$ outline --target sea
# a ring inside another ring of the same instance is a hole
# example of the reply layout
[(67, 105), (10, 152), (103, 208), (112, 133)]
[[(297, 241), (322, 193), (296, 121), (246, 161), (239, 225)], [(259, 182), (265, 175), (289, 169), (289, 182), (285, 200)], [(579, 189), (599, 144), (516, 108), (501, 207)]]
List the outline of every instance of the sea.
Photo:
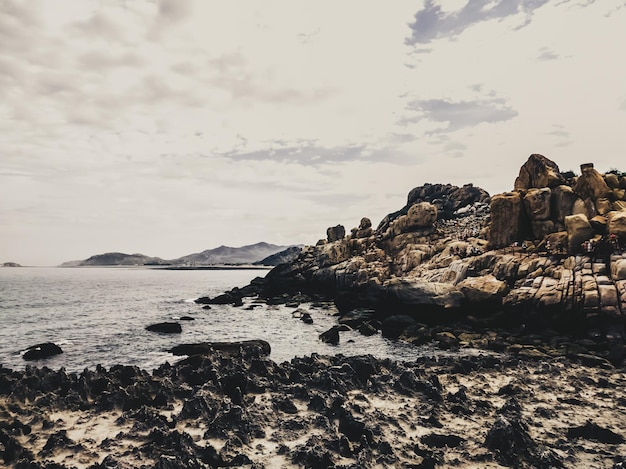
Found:
[[(341, 332), (340, 345), (334, 346), (320, 342), (319, 335), (337, 323), (336, 311), (332, 305), (325, 309), (305, 303), (299, 307), (311, 314), (314, 324), (306, 324), (294, 316), (295, 307), (261, 305), (250, 310), (245, 308), (255, 300), (246, 298), (244, 307), (213, 305), (207, 310), (193, 301), (199, 297), (208, 296), (212, 297), (232, 288), (245, 286), (256, 276), (262, 277), (269, 271), (254, 269), (195, 270), (169, 270), (161, 268), (131, 267), (94, 267), (72, 268), (38, 267), (0, 268), (0, 365), (17, 371), (31, 365), (76, 372), (99, 365), (109, 368), (116, 364), (138, 366), (149, 371), (166, 362), (173, 363), (181, 359), (167, 351), (176, 345), (185, 343), (263, 339), (271, 344), (271, 359), (279, 363), (312, 353), (354, 355), (371, 354), (379, 358), (390, 358), (405, 361), (438, 352), (428, 347), (418, 347), (384, 338), (380, 334), (366, 338), (354, 331)], [(44, 342), (53, 342), (61, 347), (64, 353), (43, 360), (25, 361), (22, 355), (27, 348)], [(146, 331), (146, 326), (164, 321), (179, 321), (183, 330), (181, 334), (164, 334)], [(183, 316), (193, 317), (190, 321), (180, 321)]]

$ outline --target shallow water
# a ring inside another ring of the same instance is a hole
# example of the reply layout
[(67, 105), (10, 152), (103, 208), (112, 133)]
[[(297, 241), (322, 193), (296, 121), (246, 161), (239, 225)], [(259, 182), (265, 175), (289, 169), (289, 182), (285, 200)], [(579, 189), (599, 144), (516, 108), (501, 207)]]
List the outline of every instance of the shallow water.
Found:
[[(179, 359), (166, 350), (180, 343), (261, 339), (268, 341), (272, 348), (271, 358), (278, 362), (313, 353), (355, 355), (368, 353), (378, 357), (409, 360), (421, 355), (440, 353), (428, 348), (418, 348), (386, 339), (379, 335), (367, 337), (351, 331), (341, 333), (341, 342), (337, 347), (319, 342), (318, 335), (336, 323), (335, 310), (316, 309), (307, 304), (300, 307), (311, 312), (314, 322), (310, 326), (291, 316), (294, 308), (282, 306), (263, 306), (250, 310), (230, 306), (214, 305), (211, 310), (204, 310), (192, 300), (202, 296), (214, 296), (236, 286), (243, 286), (256, 276), (265, 276), (266, 270), (201, 270), (179, 271), (159, 269), (114, 267), (110, 268), (1, 268), (0, 274), (0, 365), (18, 370), (29, 364), (78, 371), (101, 364), (107, 368), (115, 364), (136, 365), (146, 369), (152, 369), (167, 361), (172, 362)], [(21, 353), (30, 346), (47, 341), (58, 343), (65, 353), (48, 359), (30, 362), (23, 360)], [(184, 331), (180, 334), (160, 334), (146, 331), (144, 327), (157, 322), (167, 321), (189, 315), (195, 321), (180, 321)]]

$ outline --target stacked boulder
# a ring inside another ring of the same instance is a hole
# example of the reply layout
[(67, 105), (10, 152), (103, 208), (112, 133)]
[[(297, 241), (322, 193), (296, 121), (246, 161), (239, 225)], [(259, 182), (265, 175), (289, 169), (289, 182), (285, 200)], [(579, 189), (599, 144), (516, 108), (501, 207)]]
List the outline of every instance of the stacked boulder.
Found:
[(514, 191), (492, 196), (490, 207), (491, 219), (489, 231), (490, 246), (494, 248), (502, 248), (517, 242), (527, 241), (537, 244), (543, 241), (557, 240), (564, 243), (571, 254), (580, 251), (582, 243), (587, 240), (598, 239), (608, 234), (616, 234), (623, 244), (626, 240), (626, 176), (609, 173), (602, 175), (590, 163), (581, 165), (581, 175), (568, 180), (555, 163), (542, 155), (532, 154), (522, 167), (514, 185)]

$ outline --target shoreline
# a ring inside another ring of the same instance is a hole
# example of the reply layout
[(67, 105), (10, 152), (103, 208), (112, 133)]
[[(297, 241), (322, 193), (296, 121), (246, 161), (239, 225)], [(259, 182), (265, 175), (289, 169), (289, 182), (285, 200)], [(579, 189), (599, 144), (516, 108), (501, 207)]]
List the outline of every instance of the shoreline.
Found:
[(607, 366), (586, 366), (563, 357), (537, 360), (482, 355), (433, 359), (425, 357), (404, 363), (365, 355), (352, 357), (311, 355), (278, 364), (255, 351), (242, 349), (240, 353), (215, 352), (185, 358), (176, 363), (163, 365), (152, 372), (122, 365), (75, 373), (32, 367), (20, 372), (0, 368), (0, 412), (3, 422), (0, 437), (4, 446), (0, 451), (8, 467), (43, 467), (54, 461), (57, 468), (210, 467), (450, 467), (622, 467), (626, 435), (618, 423), (626, 420), (626, 369)]

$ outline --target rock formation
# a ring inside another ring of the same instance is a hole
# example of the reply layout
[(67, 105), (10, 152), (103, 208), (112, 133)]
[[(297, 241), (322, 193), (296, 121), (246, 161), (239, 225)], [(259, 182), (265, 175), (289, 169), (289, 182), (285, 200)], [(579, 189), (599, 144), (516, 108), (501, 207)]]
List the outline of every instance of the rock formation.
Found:
[[(582, 165), (582, 175), (562, 174), (556, 164), (542, 155), (533, 154), (522, 167), (514, 185), (514, 191), (492, 196), (471, 184), (461, 187), (429, 183), (410, 191), (406, 207), (387, 215), (374, 230), (366, 217), (346, 236), (343, 226), (329, 227), (326, 240), (305, 248), (293, 262), (276, 267), (253, 287), (246, 287), (244, 295), (257, 294), (271, 302), (286, 302), (295, 295), (320, 295), (333, 297), (342, 316), (358, 308), (368, 308), (375, 313), (369, 320), (356, 325), (371, 333), (372, 328), (377, 329), (391, 316), (405, 315), (422, 324), (432, 325), (455, 321), (478, 320), (481, 324), (522, 327), (530, 333), (548, 329), (590, 338), (606, 357), (617, 363), (623, 359), (624, 317), (626, 310), (626, 283), (618, 277), (623, 272), (621, 246), (626, 245), (625, 178), (612, 173), (601, 175), (589, 164)], [(410, 331), (403, 338), (413, 341)]]

